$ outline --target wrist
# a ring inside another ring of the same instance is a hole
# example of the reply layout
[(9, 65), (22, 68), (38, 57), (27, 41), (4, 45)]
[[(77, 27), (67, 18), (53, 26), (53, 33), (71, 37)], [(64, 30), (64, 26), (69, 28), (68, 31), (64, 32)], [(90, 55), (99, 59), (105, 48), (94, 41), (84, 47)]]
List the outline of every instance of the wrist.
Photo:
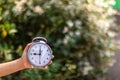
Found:
[(21, 66), (22, 64), (24, 69), (27, 68), (32, 68), (32, 67), (29, 61), (25, 58), (21, 57), (20, 60)]
[(26, 67), (23, 59), (21, 58), (19, 58), (19, 63), (24, 70)]

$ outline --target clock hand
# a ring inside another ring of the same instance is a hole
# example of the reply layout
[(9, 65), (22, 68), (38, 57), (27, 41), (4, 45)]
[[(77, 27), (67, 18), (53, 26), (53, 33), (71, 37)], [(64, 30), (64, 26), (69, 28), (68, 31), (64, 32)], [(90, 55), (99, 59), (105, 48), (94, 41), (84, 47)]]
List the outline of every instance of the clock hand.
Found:
[(41, 61), (40, 62), (41, 58), (41, 47), (39, 47), (39, 55), (38, 53), (39, 57), (39, 64)]
[(46, 54), (47, 53), (44, 49), (44, 53), (43, 51), (41, 58), (43, 58)]
[(40, 54), (34, 53), (32, 54), (34, 55), (38, 55)]

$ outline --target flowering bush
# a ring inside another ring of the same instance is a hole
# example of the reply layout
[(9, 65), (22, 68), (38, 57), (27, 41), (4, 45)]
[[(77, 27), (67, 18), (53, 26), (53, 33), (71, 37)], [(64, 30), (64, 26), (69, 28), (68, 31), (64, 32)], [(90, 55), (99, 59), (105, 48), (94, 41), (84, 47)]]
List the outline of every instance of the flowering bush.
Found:
[(103, 77), (107, 70), (109, 62), (111, 59), (112, 54), (111, 53), (114, 43), (113, 45), (112, 39), (109, 34), (109, 28), (113, 21), (112, 20), (113, 11), (111, 7), (110, 7), (114, 1), (112, 0), (57, 0), (12, 0), (6, 1), (4, 0), (0, 2), (0, 35), (1, 39), (0, 40), (1, 44), (0, 45), (0, 61), (3, 62), (15, 59), (20, 57), (22, 52), (24, 48), (27, 43), (31, 42), (31, 39), (36, 36), (43, 36), (47, 38), (49, 43), (53, 50), (55, 57), (53, 64), (51, 65), (50, 66), (48, 70), (44, 71), (37, 69), (30, 69), (21, 71), (17, 73), (12, 74), (2, 78), (4, 80), (8, 80), (6, 79), (13, 80), (18, 80), (18, 78), (21, 80), (39, 80), (37, 79), (44, 80), (98, 80), (98, 78)]

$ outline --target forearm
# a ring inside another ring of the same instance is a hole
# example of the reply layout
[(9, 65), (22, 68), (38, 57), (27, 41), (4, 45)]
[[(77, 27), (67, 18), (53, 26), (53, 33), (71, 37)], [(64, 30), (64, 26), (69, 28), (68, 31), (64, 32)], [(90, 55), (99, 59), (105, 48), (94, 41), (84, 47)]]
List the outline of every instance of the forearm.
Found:
[(23, 64), (23, 60), (21, 58), (10, 62), (0, 64), (0, 77), (10, 74), (23, 69), (25, 68)]

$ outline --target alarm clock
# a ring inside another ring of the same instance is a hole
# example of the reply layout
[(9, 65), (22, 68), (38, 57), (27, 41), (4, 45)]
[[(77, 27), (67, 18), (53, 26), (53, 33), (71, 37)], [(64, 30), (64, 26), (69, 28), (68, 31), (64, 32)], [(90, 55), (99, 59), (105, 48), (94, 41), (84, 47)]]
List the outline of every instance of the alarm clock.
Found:
[(47, 39), (43, 37), (36, 37), (32, 39), (33, 44), (29, 47), (27, 55), (28, 57), (28, 59), (32, 66), (39, 67), (45, 66), (51, 61), (52, 57), (52, 50), (48, 44), (47, 43)]

